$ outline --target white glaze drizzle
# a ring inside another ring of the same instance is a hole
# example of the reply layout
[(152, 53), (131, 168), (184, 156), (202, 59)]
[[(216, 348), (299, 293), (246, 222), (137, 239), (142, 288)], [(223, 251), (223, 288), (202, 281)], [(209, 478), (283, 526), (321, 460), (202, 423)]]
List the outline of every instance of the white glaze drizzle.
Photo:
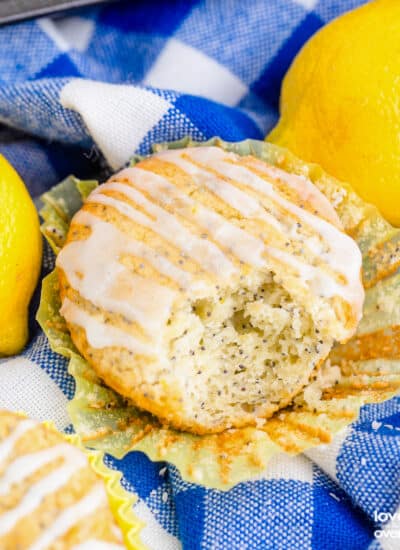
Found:
[[(212, 173), (194, 164), (179, 154), (167, 155), (165, 152), (166, 160), (174, 164), (179, 167), (187, 173), (191, 175), (199, 187), (204, 185), (227, 204), (238, 211), (242, 216), (252, 218), (265, 214), (258, 200), (231, 184), (219, 178)], [(197, 159), (195, 155), (188, 153), (189, 149), (180, 152), (187, 156)], [(211, 159), (203, 160), (211, 166)], [(202, 162), (203, 156), (198, 159)]]
[[(236, 270), (233, 265), (226, 256), (216, 245), (209, 241), (196, 236), (187, 230), (182, 224), (177, 221), (175, 217), (145, 198), (143, 194), (132, 188), (125, 189), (125, 195), (134, 201), (148, 212), (149, 216), (145, 216), (136, 209), (126, 203), (109, 196), (103, 195), (103, 185), (92, 192), (86, 202), (93, 202), (113, 206), (119, 211), (134, 221), (149, 228), (162, 237), (169, 241), (181, 250), (197, 261), (208, 270), (223, 277), (228, 276)], [(112, 184), (108, 184), (108, 189), (112, 189)], [(118, 186), (114, 190), (119, 191)]]
[[(137, 168), (127, 168), (118, 174), (117, 178), (126, 179), (150, 194), (155, 199), (164, 204), (170, 203), (176, 212), (189, 218), (193, 218), (204, 228), (209, 231), (215, 240), (233, 252), (239, 259), (256, 267), (267, 267), (272, 269), (268, 256), (277, 260), (285, 259), (292, 267), (301, 268), (299, 272), (304, 283), (308, 281), (315, 291), (319, 293), (326, 291), (326, 296), (331, 296), (340, 292), (341, 288), (330, 276), (282, 251), (270, 246), (266, 247), (262, 240), (255, 238), (226, 220), (220, 215), (196, 203), (162, 177), (151, 172)], [(241, 204), (241, 196), (243, 192), (239, 191), (239, 196), (232, 202), (243, 214), (270, 222), (269, 217), (275, 221), (274, 229), (278, 228), (281, 233), (285, 229), (253, 199), (251, 205), (247, 204), (243, 212)], [(227, 189), (217, 187), (211, 174), (210, 179), (213, 183), (213, 188), (222, 199), (225, 195), (233, 198), (238, 189), (227, 183)], [(126, 185), (114, 183), (103, 185), (104, 190), (112, 189), (128, 195), (129, 189)], [(322, 247), (320, 242), (314, 238), (310, 243), (316, 255), (321, 253)], [(177, 161), (176, 164), (182, 164), (185, 169), (197, 173), (197, 169), (193, 167), (188, 163)], [(295, 232), (294, 238), (300, 238)], [(249, 215), (251, 209), (253, 216)]]
[(155, 333), (161, 329), (168, 317), (175, 293), (169, 289), (153, 281), (131, 272), (128, 268), (119, 261), (123, 255), (134, 254), (150, 261), (161, 272), (167, 273), (186, 288), (190, 279), (189, 275), (173, 266), (165, 259), (150, 252), (149, 248), (123, 234), (111, 224), (102, 221), (94, 216), (82, 211), (75, 220), (91, 228), (91, 235), (84, 241), (74, 241), (63, 248), (57, 259), (57, 265), (63, 268), (72, 287), (78, 290), (82, 296), (97, 306), (112, 312), (121, 314), (131, 321), (139, 322), (148, 333)]
[(282, 181), (290, 188), (296, 191), (303, 201), (308, 203), (317, 210), (329, 221), (337, 227), (342, 229), (342, 224), (336, 212), (326, 196), (306, 177), (302, 175), (290, 174), (279, 168), (265, 163), (255, 158), (247, 157), (247, 163), (258, 171), (264, 174), (274, 181)]
[(29, 548), (28, 550), (44, 550), (50, 546), (53, 542), (64, 535), (77, 523), (82, 519), (96, 511), (102, 505), (107, 505), (107, 497), (102, 483), (97, 483), (88, 494), (84, 496), (81, 500), (61, 512), (55, 520)]
[[(344, 233), (338, 230), (330, 223), (300, 207), (284, 198), (274, 190), (273, 185), (267, 182), (252, 172), (244, 166), (240, 166), (219, 160), (210, 160), (201, 156), (200, 148), (194, 152), (191, 151), (188, 155), (203, 162), (207, 162), (210, 166), (223, 175), (239, 182), (252, 188), (258, 192), (265, 195), (293, 214), (302, 222), (308, 225), (317, 233), (321, 236), (326, 243), (329, 243), (330, 249), (325, 258), (332, 267), (340, 272), (346, 272), (346, 269), (351, 270), (348, 279), (351, 279), (353, 272), (353, 266), (350, 262), (350, 267), (345, 259), (352, 255), (357, 248), (353, 240)], [(222, 187), (228, 186), (229, 191), (225, 191), (225, 193), (233, 192), (232, 188), (238, 191), (234, 186), (222, 181), (221, 183)], [(361, 256), (359, 252), (359, 257), (360, 263), (358, 267), (361, 268)]]
[(156, 347), (147, 345), (128, 333), (120, 329), (104, 323), (96, 317), (91, 315), (67, 298), (65, 298), (60, 312), (68, 322), (75, 324), (85, 329), (87, 339), (90, 345), (94, 348), (102, 348), (110, 346), (122, 346), (137, 354), (151, 355), (158, 352)]
[(29, 430), (36, 426), (36, 424), (33, 420), (27, 419), (21, 421), (17, 424), (15, 428), (0, 444), (0, 466), (4, 460), (5, 461), (12, 451), (16, 442)]
[[(335, 284), (332, 278), (325, 275), (319, 270), (319, 293), (326, 298), (337, 294), (353, 305), (358, 319), (361, 317), (364, 294), (360, 280), (361, 260), (361, 253), (353, 240), (330, 223), (287, 200), (274, 190), (273, 185), (261, 178), (244, 166), (223, 161), (226, 159), (236, 160), (237, 156), (217, 148), (198, 147), (183, 150), (185, 155), (213, 169), (220, 174), (252, 189), (272, 199), (302, 222), (312, 228), (329, 246), (329, 250), (321, 256), (331, 268), (344, 276), (347, 282), (343, 284)], [(173, 156), (168, 156), (168, 161), (174, 163), (191, 174), (194, 179), (212, 189), (217, 195), (244, 215), (249, 207), (242, 207), (242, 197), (245, 193), (230, 183), (200, 167), (183, 158), (178, 153)], [(288, 263), (289, 255), (285, 251), (279, 251), (282, 260)], [(250, 217), (257, 217), (259, 211), (254, 207), (254, 214), (246, 214)], [(289, 236), (295, 236), (297, 224), (293, 224), (293, 232)], [(292, 266), (297, 262), (293, 256), (290, 262)], [(277, 257), (276, 248), (272, 254)], [(307, 283), (309, 278), (304, 278), (303, 282)]]
[(300, 261), (299, 259), (283, 250), (278, 251), (270, 247), (266, 247), (269, 255), (278, 261), (286, 263), (295, 269), (299, 278), (299, 282), (304, 286), (305, 282), (312, 292), (320, 296), (328, 297), (332, 297), (336, 295), (340, 295), (344, 296), (349, 300), (358, 298), (357, 296), (352, 294), (352, 288), (348, 286), (345, 292), (343, 290), (343, 286), (327, 273), (320, 269)]
[(48, 464), (56, 459), (64, 456), (67, 457), (73, 450), (68, 444), (60, 444), (49, 448), (43, 449), (43, 450), (21, 456), (14, 460), (3, 473), (0, 479), (0, 496), (6, 494), (12, 487), (13, 483), (20, 483), (42, 467)]
[[(50, 495), (67, 483), (70, 477), (88, 464), (86, 456), (78, 449), (66, 443), (60, 443), (54, 446), (16, 457), (0, 475), (0, 496), (5, 495), (12, 489), (14, 484), (20, 483), (43, 467), (58, 459), (63, 458), (62, 464), (55, 469), (48, 475), (31, 486), (14, 508), (10, 509), (0, 515), (0, 537), (8, 534), (19, 521), (29, 514), (34, 512), (46, 496)], [(29, 550), (45, 550), (60, 537), (84, 517), (92, 513), (102, 505), (106, 505), (108, 501), (103, 484), (98, 482), (80, 501), (63, 510), (54, 521), (29, 548)], [(0, 442), (0, 458), (4, 460), (10, 455), (16, 442), (28, 431), (38, 426), (37, 422), (30, 419), (24, 419), (19, 422), (10, 434)], [(93, 539), (73, 547), (77, 550), (122, 550), (124, 545)], [(121, 533), (117, 529), (117, 538), (121, 540)]]
[[(227, 252), (239, 260), (260, 268), (271, 269), (279, 262), (292, 267), (297, 273), (299, 283), (319, 297), (340, 296), (352, 305), (355, 318), (360, 319), (364, 294), (360, 279), (361, 255), (354, 241), (333, 225), (291, 202), (274, 189), (273, 180), (279, 178), (295, 189), (303, 200), (312, 200), (313, 206), (340, 228), (338, 217), (326, 197), (307, 179), (290, 175), (255, 161), (255, 168), (271, 177), (271, 184), (246, 167), (238, 164), (239, 157), (214, 147), (165, 151), (158, 155), (161, 159), (175, 164), (189, 174), (198, 187), (204, 186), (246, 218), (261, 220), (291, 241), (304, 243), (308, 253), (324, 262), (326, 267), (314, 265), (278, 245), (272, 231), (270, 243), (267, 230), (261, 239), (238, 227), (213, 210), (195, 201), (165, 178), (139, 167), (125, 169), (92, 193), (86, 201), (113, 208), (137, 224), (149, 229), (177, 248), (181, 253), (221, 280), (227, 280), (239, 270), (228, 257)], [(74, 218), (74, 222), (89, 226), (91, 233), (85, 240), (71, 242), (61, 251), (56, 264), (63, 269), (71, 285), (84, 298), (109, 312), (119, 313), (141, 325), (152, 341), (148, 346), (125, 331), (104, 323), (99, 316), (89, 314), (65, 297), (61, 312), (67, 320), (84, 328), (91, 347), (121, 346), (140, 354), (158, 353), (164, 326), (178, 292), (153, 280), (139, 276), (121, 263), (122, 256), (131, 255), (145, 259), (157, 271), (177, 283), (180, 290), (194, 297), (207, 290), (208, 282), (202, 281), (201, 272), (193, 275), (170, 261), (165, 253), (137, 240), (94, 215), (81, 210)], [(266, 210), (262, 203), (262, 196), (270, 198), (281, 208), (294, 215), (294, 220), (287, 216), (282, 223)], [(193, 231), (167, 211), (169, 207), (182, 218), (197, 227)], [(312, 231), (311, 237), (305, 237), (297, 226), (298, 220)], [(259, 198), (245, 191), (243, 187), (258, 192)], [(204, 168), (191, 162), (190, 158), (202, 164)], [(206, 238), (197, 235), (203, 228)], [(242, 190), (235, 185), (234, 181), (241, 183)], [(221, 176), (210, 172), (207, 166)], [(343, 276), (343, 282), (337, 276)]]
[(65, 461), (62, 466), (53, 471), (47, 476), (41, 479), (31, 486), (22, 498), (16, 507), (0, 515), (0, 537), (11, 531), (18, 521), (35, 510), (46, 496), (54, 492), (66, 484), (73, 474), (83, 467), (87, 465), (87, 460), (85, 456), (74, 448), (70, 447), (65, 457)]
[[(233, 253), (240, 260), (255, 266), (261, 267), (264, 263), (262, 256), (264, 249), (264, 243), (228, 221), (224, 217), (194, 201), (161, 176), (139, 168), (127, 168), (118, 174), (119, 177), (128, 179), (134, 185), (149, 193), (151, 197), (159, 201), (164, 205), (170, 204), (178, 214), (189, 220), (197, 222), (201, 228), (207, 231), (215, 241)], [(129, 198), (131, 188), (124, 184), (111, 182), (103, 185), (103, 192), (109, 190), (116, 190)]]
[[(246, 217), (262, 221), (268, 225), (272, 226), (280, 235), (295, 241), (301, 241), (302, 237), (298, 232), (295, 225), (291, 223), (290, 234), (287, 227), (286, 227), (263, 207), (259, 201), (247, 194), (228, 182), (220, 179), (208, 171), (197, 166), (184, 158), (178, 157), (173, 158), (168, 157), (168, 161), (173, 163), (192, 175), (199, 185), (202, 185), (208, 188), (221, 199)], [(323, 249), (323, 244), (320, 239), (316, 235), (307, 240), (307, 247), (309, 251), (319, 256)], [(247, 257), (250, 258), (254, 255), (256, 248), (253, 242), (243, 246), (247, 251)], [(269, 246), (268, 249), (274, 251), (273, 257), (277, 257), (279, 250)], [(264, 243), (259, 239), (257, 239), (259, 247), (261, 245), (265, 253)], [(264, 257), (260, 262), (265, 267), (266, 260), (269, 259)], [(133, 169), (127, 169), (123, 170), (122, 174), (126, 174)], [(264, 240), (268, 240), (269, 236), (267, 231), (267, 235), (263, 235)], [(258, 265), (251, 261), (247, 261), (252, 265)], [(272, 194), (275, 198), (276, 193), (272, 190)], [(185, 150), (185, 155), (189, 154)], [(332, 206), (329, 207), (334, 212)], [(256, 190), (260, 192), (261, 188)], [(270, 187), (268, 183), (266, 185)]]

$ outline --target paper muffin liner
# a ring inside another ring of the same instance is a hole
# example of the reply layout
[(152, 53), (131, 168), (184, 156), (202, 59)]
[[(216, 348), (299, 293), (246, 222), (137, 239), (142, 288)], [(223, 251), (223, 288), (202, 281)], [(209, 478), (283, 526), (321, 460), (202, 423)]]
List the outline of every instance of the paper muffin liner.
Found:
[[(176, 465), (184, 479), (210, 487), (226, 490), (240, 482), (257, 476), (266, 468), (269, 460), (278, 453), (297, 454), (317, 445), (329, 443), (335, 435), (356, 419), (363, 404), (381, 402), (394, 396), (400, 389), (400, 262), (400, 231), (384, 220), (376, 208), (362, 201), (349, 186), (329, 176), (317, 165), (304, 163), (286, 150), (271, 144), (254, 140), (230, 144), (216, 137), (206, 142), (196, 143), (186, 138), (177, 142), (155, 145), (154, 151), (170, 148), (215, 145), (241, 155), (252, 155), (291, 173), (306, 176), (323, 192), (334, 206), (346, 232), (359, 244), (363, 258), (363, 282), (366, 292), (363, 317), (354, 337), (346, 344), (336, 346), (316, 377), (296, 398), (291, 405), (279, 411), (256, 427), (233, 429), (217, 434), (199, 436), (162, 426), (156, 418), (138, 409), (127, 400), (106, 386), (86, 361), (80, 356), (72, 342), (65, 322), (59, 313), (60, 303), (57, 274), (53, 272), (43, 281), (42, 296), (38, 319), (54, 351), (70, 358), (69, 371), (77, 382), (75, 395), (69, 406), (69, 412), (74, 426), (85, 445), (107, 452), (120, 458), (133, 449), (143, 451), (153, 460), (164, 460)], [(43, 231), (56, 253), (63, 244), (71, 217), (96, 183), (69, 178), (44, 196)]]
[(137, 502), (137, 497), (123, 488), (121, 484), (122, 473), (108, 468), (104, 462), (104, 454), (100, 451), (89, 451), (86, 449), (91, 467), (104, 481), (111, 510), (118, 525), (120, 527), (125, 545), (128, 550), (145, 550), (146, 548), (140, 540), (140, 530), (144, 527), (144, 523), (136, 517), (133, 511), (133, 505)]
[[(122, 487), (121, 482), (122, 475), (119, 471), (111, 469), (104, 464), (104, 453), (100, 451), (92, 450), (87, 449), (82, 443), (81, 438), (76, 434), (61, 434), (71, 444), (79, 448), (88, 456), (89, 464), (96, 474), (103, 480), (105, 487), (111, 511), (117, 524), (122, 532), (124, 544), (128, 550), (147, 550), (140, 539), (140, 530), (144, 527), (144, 523), (136, 517), (133, 511), (133, 506), (138, 500), (136, 495), (127, 491)], [(45, 422), (48, 427), (58, 432), (53, 423)]]
[[(76, 434), (67, 434), (60, 432), (52, 421), (44, 421), (42, 425), (60, 435), (69, 443), (78, 448), (87, 455), (90, 466), (99, 477), (103, 480), (112, 514), (122, 533), (123, 537), (123, 542), (128, 550), (147, 550), (141, 541), (139, 535), (144, 523), (135, 516), (132, 508), (138, 499), (136, 495), (127, 491), (122, 487), (121, 482), (122, 475), (119, 471), (113, 470), (107, 467), (104, 462), (104, 453), (100, 451), (92, 450), (87, 449), (82, 443), (80, 436)], [(27, 418), (27, 415), (22, 411), (15, 413), (22, 418)]]

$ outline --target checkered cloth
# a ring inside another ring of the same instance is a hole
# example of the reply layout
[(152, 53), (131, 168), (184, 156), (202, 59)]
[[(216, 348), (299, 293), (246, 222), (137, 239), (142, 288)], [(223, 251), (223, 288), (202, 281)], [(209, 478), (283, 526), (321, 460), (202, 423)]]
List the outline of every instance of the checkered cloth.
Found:
[[(364, 3), (359, 0), (178, 0), (121, 2), (81, 11), (63, 19), (42, 19), (0, 29), (0, 150), (16, 166), (35, 197), (72, 171), (81, 178), (102, 175), (123, 165), (134, 152), (147, 153), (152, 143), (189, 135), (199, 140), (218, 135), (225, 139), (262, 138), (276, 120), (280, 81), (300, 46), (326, 22), (343, 11)], [(143, 454), (135, 451), (122, 460), (109, 459), (109, 464), (123, 471), (125, 486), (140, 496), (134, 510), (146, 523), (142, 538), (153, 550), (194, 549), (237, 550), (290, 549), (337, 550), (372, 548), (400, 549), (400, 397), (383, 404), (363, 407), (359, 421), (344, 432), (330, 445), (312, 450), (305, 456), (281, 456), (272, 462), (265, 474), (226, 493), (183, 482), (176, 468), (152, 462)], [(32, 340), (21, 356), (3, 361), (0, 370), (0, 406), (24, 411), (38, 419), (53, 419), (61, 430), (70, 426), (65, 407), (74, 390), (74, 382), (67, 372), (66, 361), (53, 353), (35, 323), (31, 325)], [(46, 251), (43, 272), (51, 270), (54, 259)]]

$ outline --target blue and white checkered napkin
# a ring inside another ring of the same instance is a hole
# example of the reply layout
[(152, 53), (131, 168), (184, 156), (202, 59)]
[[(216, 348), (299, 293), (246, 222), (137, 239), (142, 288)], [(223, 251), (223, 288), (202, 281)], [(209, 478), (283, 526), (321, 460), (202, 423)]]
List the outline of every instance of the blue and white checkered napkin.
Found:
[[(82, 178), (122, 166), (134, 152), (147, 153), (151, 144), (188, 135), (200, 140), (216, 135), (231, 141), (249, 137), (261, 139), (276, 120), (280, 82), (289, 64), (305, 40), (332, 17), (363, 2), (359, 0), (173, 0), (141, 0), (88, 9), (62, 19), (42, 19), (0, 29), (0, 151), (17, 167), (35, 197), (72, 171)], [(363, 407), (360, 420), (340, 435), (332, 445), (316, 448), (306, 456), (277, 458), (258, 479), (241, 484), (226, 493), (183, 482), (175, 468), (149, 461), (144, 454), (133, 452), (121, 461), (110, 459), (110, 463), (123, 471), (126, 485), (140, 496), (135, 511), (147, 523), (142, 539), (154, 550), (190, 549), (321, 550), (377, 548), (400, 549), (400, 482), (400, 397), (383, 404)], [(44, 336), (33, 326), (33, 340), (22, 356), (5, 361), (0, 370), (0, 406), (20, 410), (40, 419), (53, 419), (61, 429), (70, 424), (64, 407), (74, 391), (73, 381), (67, 374), (65, 360), (51, 352)], [(44, 271), (50, 270), (53, 258), (45, 257)]]

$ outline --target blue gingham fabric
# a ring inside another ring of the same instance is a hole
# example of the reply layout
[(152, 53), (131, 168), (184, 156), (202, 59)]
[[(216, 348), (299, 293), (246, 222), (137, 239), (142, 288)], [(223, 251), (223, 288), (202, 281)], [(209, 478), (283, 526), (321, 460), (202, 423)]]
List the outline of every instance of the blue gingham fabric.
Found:
[[(164, 0), (143, 1), (117, 2), (75, 12), (62, 18), (46, 18), (0, 28), (0, 150), (17, 168), (35, 197), (71, 172), (81, 177), (101, 177), (123, 165), (134, 152), (148, 153), (152, 143), (188, 136), (201, 140), (217, 135), (229, 141), (248, 137), (261, 139), (277, 120), (280, 82), (297, 51), (314, 32), (340, 13), (363, 3), (359, 0)], [(226, 493), (183, 482), (177, 470), (165, 463), (151, 463), (143, 453), (133, 452), (120, 461), (109, 457), (107, 463), (123, 472), (124, 485), (140, 497), (134, 511), (146, 524), (141, 538), (153, 550), (197, 549), (234, 550), (315, 550), (400, 549), (400, 397), (383, 404), (364, 407), (359, 420), (327, 446), (316, 448), (303, 457), (279, 456), (259, 478), (241, 484)], [(32, 321), (30, 343), (20, 356), (2, 361), (0, 372), (0, 406), (25, 412), (38, 419), (53, 419), (61, 430), (70, 428), (65, 406), (75, 390), (64, 359), (51, 352), (45, 338)], [(51, 270), (54, 260), (46, 249), (43, 272)], [(37, 293), (32, 303), (32, 312), (37, 306)]]

